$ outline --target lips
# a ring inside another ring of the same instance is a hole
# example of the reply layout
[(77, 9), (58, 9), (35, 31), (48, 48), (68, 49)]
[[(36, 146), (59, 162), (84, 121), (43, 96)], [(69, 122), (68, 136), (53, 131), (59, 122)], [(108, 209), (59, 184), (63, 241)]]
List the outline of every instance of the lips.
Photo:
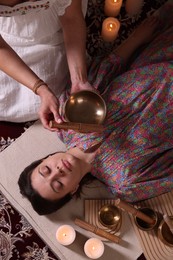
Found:
[(66, 160), (62, 160), (62, 163), (65, 168), (70, 171), (72, 171), (72, 165)]

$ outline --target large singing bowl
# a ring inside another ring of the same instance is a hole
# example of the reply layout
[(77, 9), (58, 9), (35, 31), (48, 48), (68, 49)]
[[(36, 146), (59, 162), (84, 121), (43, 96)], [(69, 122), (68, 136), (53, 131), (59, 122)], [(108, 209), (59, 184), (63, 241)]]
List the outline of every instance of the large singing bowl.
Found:
[(70, 95), (69, 99), (65, 102), (64, 109), (64, 114), (65, 120), (69, 121), (70, 122), (82, 123), (91, 124), (102, 124), (106, 116), (106, 105), (104, 99), (97, 93), (87, 90), (84, 90), (77, 92)]

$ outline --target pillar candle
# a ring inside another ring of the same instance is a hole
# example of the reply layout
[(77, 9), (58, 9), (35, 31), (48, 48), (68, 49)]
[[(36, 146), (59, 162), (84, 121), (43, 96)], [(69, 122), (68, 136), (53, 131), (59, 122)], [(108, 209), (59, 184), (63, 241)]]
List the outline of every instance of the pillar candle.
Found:
[(66, 246), (72, 244), (74, 242), (76, 235), (76, 233), (73, 227), (69, 225), (63, 225), (59, 227), (56, 232), (56, 238), (59, 243)]
[(120, 13), (120, 11), (122, 4), (122, 0), (105, 0), (104, 11), (107, 16), (115, 17), (116, 16)]
[(91, 238), (87, 240), (84, 246), (84, 251), (87, 256), (92, 259), (96, 259), (102, 256), (104, 252), (104, 245), (102, 241), (100, 239), (96, 238)]
[(106, 18), (103, 22), (102, 26), (102, 30), (101, 34), (104, 41), (109, 42), (110, 42), (114, 41), (117, 37), (120, 26), (120, 21), (119, 23), (118, 19), (111, 17)]
[(126, 0), (125, 8), (127, 13), (131, 16), (138, 14), (141, 10), (143, 6), (144, 2), (144, 0)]

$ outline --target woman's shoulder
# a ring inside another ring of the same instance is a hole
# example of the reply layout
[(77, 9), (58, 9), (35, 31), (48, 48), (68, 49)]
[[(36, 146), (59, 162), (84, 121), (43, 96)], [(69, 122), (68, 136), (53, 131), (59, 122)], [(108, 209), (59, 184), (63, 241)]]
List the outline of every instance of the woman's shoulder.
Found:
[[(74, 0), (58, 0), (60, 1), (56, 1), (58, 2), (56, 3), (58, 7), (58, 15), (62, 16), (63, 15), (64, 15), (66, 8), (70, 6)], [(86, 13), (87, 7), (88, 1), (89, 0), (81, 0), (81, 6), (84, 16)]]

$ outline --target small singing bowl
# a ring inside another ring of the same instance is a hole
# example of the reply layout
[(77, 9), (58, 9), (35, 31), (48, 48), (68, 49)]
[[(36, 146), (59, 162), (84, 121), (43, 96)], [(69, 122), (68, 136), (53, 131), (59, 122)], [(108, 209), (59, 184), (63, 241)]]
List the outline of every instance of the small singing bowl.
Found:
[(64, 112), (63, 110), (65, 120), (71, 122), (79, 123), (94, 124), (102, 124), (106, 116), (107, 108), (106, 109), (106, 104), (103, 98), (98, 93), (91, 91), (87, 90), (83, 90), (72, 94), (70, 96), (64, 105)]
[(108, 205), (110, 204), (106, 205), (105, 205), (99, 210), (98, 217), (99, 222), (104, 226), (108, 227), (112, 227), (117, 225), (118, 227), (118, 225), (122, 219), (122, 215), (120, 210), (115, 206), (113, 205)]
[(156, 212), (153, 209), (145, 207), (143, 208), (138, 209), (146, 215), (152, 218), (153, 218), (154, 222), (153, 224), (150, 224), (144, 221), (136, 216), (134, 218), (135, 223), (138, 228), (144, 231), (149, 231), (155, 228), (156, 228), (156, 227), (158, 223), (158, 216)]
[[(161, 241), (166, 245), (170, 247), (173, 247), (173, 234), (170, 230), (167, 224), (164, 220), (164, 218), (160, 223), (159, 227), (158, 228), (158, 236)], [(170, 216), (170, 217), (173, 223), (173, 216)]]

